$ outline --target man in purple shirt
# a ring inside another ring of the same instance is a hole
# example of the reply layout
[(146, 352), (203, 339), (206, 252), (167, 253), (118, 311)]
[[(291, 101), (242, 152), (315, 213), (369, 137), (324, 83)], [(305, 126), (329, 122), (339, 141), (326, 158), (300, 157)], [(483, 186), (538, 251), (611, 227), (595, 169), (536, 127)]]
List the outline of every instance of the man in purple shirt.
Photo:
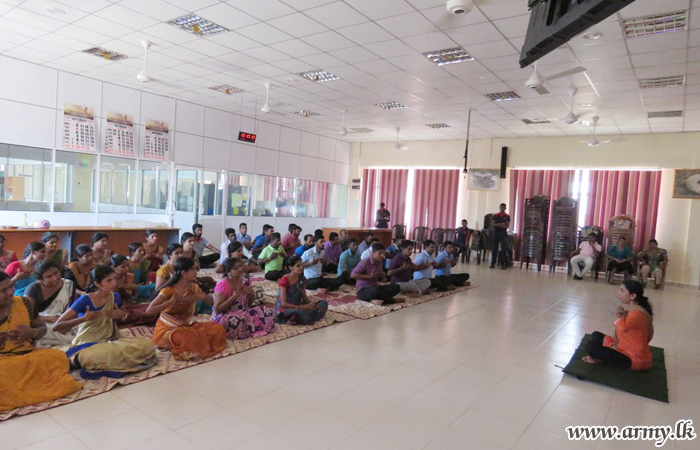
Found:
[(322, 271), (325, 273), (336, 273), (338, 268), (339, 258), (343, 251), (339, 243), (339, 234), (335, 232), (331, 232), (328, 240), (325, 244), (324, 249), (325, 258), (329, 261), (323, 265)]
[(385, 278), (385, 274), (383, 270), (383, 263), (386, 257), (385, 252), (385, 248), (382, 244), (376, 243), (371, 246), (372, 252), (370, 257), (363, 260), (352, 270), (351, 277), (356, 280), (356, 285), (357, 295), (360, 300), (366, 301), (378, 305), (385, 304), (398, 303), (404, 301), (393, 298), (400, 292), (400, 287), (394, 284), (386, 285), (378, 285), (378, 280)]
[(388, 269), (388, 274), (391, 278), (391, 283), (399, 286), (401, 294), (412, 294), (423, 295), (424, 291), (430, 288), (431, 283), (429, 279), (413, 280), (413, 272), (416, 270), (411, 257), (415, 245), (413, 241), (407, 240), (403, 240), (399, 246), (400, 252), (392, 258), (391, 263)]

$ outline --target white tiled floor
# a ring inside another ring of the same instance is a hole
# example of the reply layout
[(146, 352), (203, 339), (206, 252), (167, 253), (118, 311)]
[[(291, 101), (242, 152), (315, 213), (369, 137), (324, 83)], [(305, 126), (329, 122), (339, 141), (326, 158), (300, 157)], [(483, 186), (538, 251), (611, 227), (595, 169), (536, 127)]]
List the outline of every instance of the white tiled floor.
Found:
[[(480, 288), (369, 320), (355, 320), (130, 386), (118, 388), (100, 396), (0, 424), (1, 450), (27, 449), (74, 450), (167, 450), (227, 449), (246, 450), (332, 450), (561, 449), (655, 449), (652, 442), (570, 442), (565, 439), (565, 425), (669, 425), (680, 419), (692, 419), (700, 425), (700, 292), (676, 288), (648, 292), (655, 310), (656, 335), (653, 343), (666, 349), (671, 404), (664, 404), (565, 376), (555, 365), (565, 365), (583, 334), (596, 330), (611, 332), (617, 287), (589, 281), (572, 281), (563, 275), (513, 269), (506, 272), (472, 264), (460, 268), (469, 271)], [(700, 442), (668, 443), (662, 448), (699, 449)]]

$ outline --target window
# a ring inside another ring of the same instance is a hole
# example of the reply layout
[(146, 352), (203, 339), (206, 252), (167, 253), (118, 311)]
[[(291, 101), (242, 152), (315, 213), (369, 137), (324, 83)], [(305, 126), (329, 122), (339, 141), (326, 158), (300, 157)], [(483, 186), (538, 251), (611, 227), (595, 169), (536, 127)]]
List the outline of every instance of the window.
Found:
[(197, 170), (179, 169), (178, 168), (176, 178), (176, 210), (184, 212), (194, 212), (196, 199), (198, 198), (199, 193), (197, 179)]
[(254, 201), (253, 216), (273, 216), (275, 209), (276, 183), (276, 177), (272, 176), (257, 175), (255, 179), (254, 196)]
[(321, 182), (317, 182), (316, 209), (316, 218), (326, 218), (330, 217), (329, 214), (330, 197), (331, 189), (331, 183)]
[(252, 175), (233, 172), (229, 172), (227, 180), (228, 190), (227, 215), (232, 216), (248, 216), (250, 213), (249, 208), (249, 204), (251, 197), (251, 191)]
[(6, 144), (0, 144), (0, 209), (11, 210), (49, 211), (52, 156), (52, 150)]
[(316, 182), (307, 180), (297, 180), (297, 211), (296, 217), (301, 217), (308, 218), (313, 217), (314, 211), (314, 203)]
[(137, 213), (145, 214), (150, 213), (163, 213), (166, 211), (170, 177), (170, 164), (147, 161), (139, 161), (138, 177), (139, 189), (137, 195)]
[(203, 206), (202, 215), (207, 216), (218, 215), (222, 215), (223, 194), (225, 185), (225, 172), (203, 171)]
[(296, 201), (296, 188), (295, 179), (291, 178), (287, 178), (279, 177), (277, 183), (276, 210), (276, 216), (281, 217), (295, 217)]
[(134, 201), (136, 164), (135, 160), (130, 159), (102, 156), (100, 159), (100, 181), (99, 212), (109, 212), (134, 213)]
[(56, 151), (56, 159), (54, 169), (54, 184), (55, 188), (54, 195), (54, 212), (95, 212), (94, 198), (97, 167), (97, 155), (63, 151)]
[(332, 184), (329, 201), (330, 218), (345, 218), (347, 210), (347, 199), (348, 193), (346, 185)]

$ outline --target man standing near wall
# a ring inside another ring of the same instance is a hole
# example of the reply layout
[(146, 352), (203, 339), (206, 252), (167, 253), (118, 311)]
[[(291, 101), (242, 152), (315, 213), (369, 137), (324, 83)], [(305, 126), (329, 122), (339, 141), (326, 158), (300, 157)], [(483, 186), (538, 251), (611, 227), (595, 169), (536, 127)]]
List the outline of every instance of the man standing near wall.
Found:
[[(506, 250), (508, 234), (507, 231), (510, 225), (511, 218), (506, 212), (506, 203), (499, 204), (499, 212), (493, 215), (491, 222), (491, 226), (493, 229), (493, 243), (490, 268), (495, 268), (497, 258), (501, 268), (505, 271), (507, 262)], [(500, 253), (499, 250), (499, 243), (500, 245)]]

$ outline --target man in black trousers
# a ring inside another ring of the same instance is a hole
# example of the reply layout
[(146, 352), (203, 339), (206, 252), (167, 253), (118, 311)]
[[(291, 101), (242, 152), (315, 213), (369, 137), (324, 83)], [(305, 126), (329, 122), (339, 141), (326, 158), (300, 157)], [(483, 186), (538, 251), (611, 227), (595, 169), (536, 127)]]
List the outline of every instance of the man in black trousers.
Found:
[[(501, 268), (505, 271), (507, 262), (507, 241), (508, 235), (507, 231), (510, 225), (511, 218), (506, 212), (506, 203), (499, 204), (499, 212), (492, 216), (491, 225), (493, 229), (493, 243), (490, 268), (495, 268), (497, 259)], [(499, 250), (499, 243), (500, 245), (500, 253)]]

